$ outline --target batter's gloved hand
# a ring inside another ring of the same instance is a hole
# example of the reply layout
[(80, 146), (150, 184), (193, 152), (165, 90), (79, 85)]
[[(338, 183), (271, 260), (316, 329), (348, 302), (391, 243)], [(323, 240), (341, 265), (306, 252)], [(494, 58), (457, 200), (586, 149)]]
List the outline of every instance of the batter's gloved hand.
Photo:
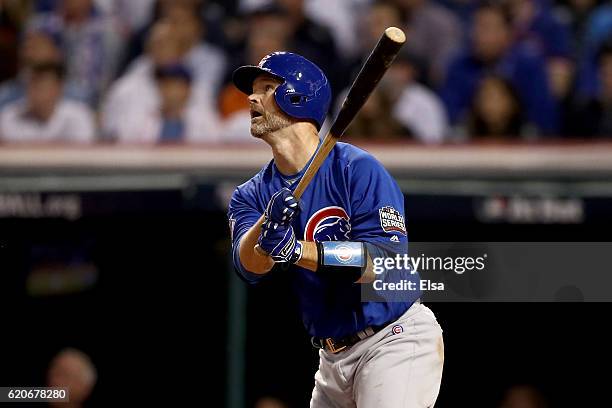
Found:
[(351, 239), (350, 234), (351, 230), (351, 226), (349, 222), (343, 218), (339, 218), (332, 222), (322, 224), (317, 227), (314, 233), (314, 235), (319, 242), (326, 241), (346, 241)]
[(275, 262), (284, 263), (294, 263), (300, 260), (302, 256), (302, 244), (296, 238), (292, 225), (284, 225), (276, 223), (270, 220), (266, 220), (262, 225), (261, 233), (258, 239), (258, 244)]
[(265, 220), (284, 225), (289, 225), (294, 217), (299, 213), (300, 209), (299, 201), (294, 197), (292, 192), (287, 188), (282, 188), (272, 196), (268, 204), (264, 213)]

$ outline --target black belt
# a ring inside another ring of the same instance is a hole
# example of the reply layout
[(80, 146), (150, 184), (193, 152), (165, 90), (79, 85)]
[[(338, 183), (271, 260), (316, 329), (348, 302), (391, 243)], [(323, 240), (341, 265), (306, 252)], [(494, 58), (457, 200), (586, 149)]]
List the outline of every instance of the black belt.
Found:
[[(381, 325), (374, 326), (370, 326), (363, 330), (339, 339), (311, 337), (311, 343), (315, 348), (324, 349), (331, 353), (338, 353), (352, 346), (362, 340), (373, 335), (397, 320), (400, 316)], [(420, 299), (418, 299), (413, 303), (420, 303)]]
[(332, 353), (337, 353), (346, 349), (352, 346), (358, 342), (378, 332), (391, 323), (391, 322), (378, 326), (370, 326), (365, 329), (347, 336), (339, 339), (327, 338), (322, 338), (312, 337), (311, 340), (312, 345), (316, 348), (324, 349)]

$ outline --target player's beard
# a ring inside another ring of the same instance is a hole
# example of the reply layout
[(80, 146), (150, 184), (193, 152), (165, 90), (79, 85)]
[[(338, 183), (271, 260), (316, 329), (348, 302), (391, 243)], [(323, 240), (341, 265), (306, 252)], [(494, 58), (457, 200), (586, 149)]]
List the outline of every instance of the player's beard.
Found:
[(291, 118), (281, 112), (276, 112), (272, 113), (268, 112), (264, 112), (260, 118), (260, 119), (252, 123), (251, 124), (251, 135), (257, 138), (262, 138), (264, 135), (269, 134), (284, 128), (292, 124)]

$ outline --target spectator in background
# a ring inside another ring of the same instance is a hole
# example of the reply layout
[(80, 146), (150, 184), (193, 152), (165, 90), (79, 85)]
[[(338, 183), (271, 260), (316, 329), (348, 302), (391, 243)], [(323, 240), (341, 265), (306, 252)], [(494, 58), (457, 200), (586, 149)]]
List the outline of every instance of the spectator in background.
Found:
[(516, 90), (522, 105), (524, 106), (527, 120), (534, 123), (542, 134), (554, 134), (557, 130), (557, 120), (555, 106), (546, 75), (545, 63), (541, 55), (533, 50), (521, 45), (513, 45), (512, 40), (511, 21), (509, 15), (503, 7), (490, 3), (483, 3), (475, 12), (471, 29), (471, 45), (452, 61), (448, 68), (446, 79), (441, 91), (451, 122), (456, 124), (465, 117), (467, 109), (471, 106), (477, 86), (485, 75), (494, 74), (508, 79)]
[(600, 86), (596, 96), (589, 98), (582, 102), (579, 102), (571, 118), (572, 127), (567, 132), (569, 136), (577, 136), (588, 137), (599, 136), (612, 137), (612, 38), (602, 46), (598, 54), (598, 77)]
[[(93, 0), (93, 3), (97, 10), (107, 16), (112, 16), (121, 22), (121, 26), (132, 32), (147, 23), (152, 14), (155, 0)], [(35, 4), (35, 12), (54, 12), (59, 4), (62, 0), (34, 0)]]
[(216, 117), (212, 112), (193, 98), (192, 87), (192, 76), (187, 67), (178, 64), (157, 66), (154, 73), (157, 97), (157, 103), (148, 110), (138, 109), (132, 109), (126, 112), (123, 120), (118, 123), (116, 137), (120, 142), (137, 143), (192, 142), (218, 142), (218, 129)]
[(26, 94), (25, 98), (7, 105), (0, 113), (0, 140), (11, 142), (93, 142), (95, 135), (94, 114), (86, 105), (80, 102), (68, 100), (62, 97), (62, 92), (64, 77), (64, 67), (56, 62), (32, 66), (28, 71), (26, 82)]
[(404, 10), (391, 0), (386, 1), (374, 1), (363, 13), (356, 32), (356, 36), (358, 39), (359, 48), (358, 57), (349, 63), (350, 67), (347, 71), (351, 73), (350, 77), (345, 80), (344, 87), (351, 85), (350, 81), (358, 72), (374, 47), (377, 43), (385, 29), (391, 26), (400, 27), (405, 27), (407, 16)]
[[(198, 13), (200, 2), (193, 0), (179, 0), (174, 2), (163, 1), (159, 4), (163, 11), (158, 23), (167, 24), (175, 38), (174, 45), (178, 54), (175, 59), (188, 67), (194, 77), (194, 86), (197, 90), (198, 96), (209, 99), (208, 103), (212, 104), (212, 100), (220, 89), (226, 65), (226, 58), (222, 51), (212, 45), (202, 41), (204, 27)], [(146, 48), (146, 53), (136, 58), (129, 66), (123, 77), (139, 76), (152, 78), (152, 74), (155, 68), (156, 45), (151, 41), (158, 41), (159, 34), (153, 32), (157, 24), (148, 32), (149, 36)]]
[(169, 22), (174, 25), (184, 48), (184, 63), (190, 68), (196, 78), (196, 82), (201, 83), (206, 82), (210, 89), (211, 93), (216, 94), (222, 85), (223, 77), (226, 67), (226, 57), (223, 50), (207, 41), (211, 27), (220, 23), (205, 20), (206, 1), (202, 0), (156, 0), (152, 21), (144, 27), (131, 38), (120, 72), (124, 74), (147, 65), (146, 58), (146, 52), (147, 44), (154, 26), (161, 21)]
[(358, 41), (355, 36), (356, 26), (359, 17), (368, 6), (371, 0), (309, 0), (305, 2), (305, 12), (313, 20), (328, 28), (340, 53), (340, 57), (344, 60), (349, 60), (356, 57), (358, 50)]
[(511, 83), (503, 78), (494, 76), (489, 76), (482, 79), (477, 89), (470, 112), (468, 116), (465, 130), (470, 137), (477, 138), (485, 137), (489, 139), (512, 138), (524, 137), (530, 135), (530, 130), (524, 118), (524, 113), (521, 102)]
[(547, 67), (547, 71), (549, 86), (551, 94), (555, 101), (558, 120), (558, 128), (561, 133), (566, 126), (567, 116), (575, 97), (575, 64), (572, 58), (555, 57), (548, 60)]
[(612, 33), (612, 5), (609, 1), (604, 3), (593, 11), (590, 17), (586, 31), (586, 39), (585, 37), (586, 48), (594, 50), (598, 49)]
[(273, 397), (263, 397), (258, 399), (255, 403), (255, 404), (254, 408), (288, 408), (288, 405), (281, 400), (277, 398)]
[[(220, 89), (226, 65), (226, 58), (223, 51), (214, 46), (203, 41), (205, 28), (200, 13), (201, 2), (193, 0), (174, 0), (173, 2), (163, 1), (163, 16), (159, 21), (167, 22), (172, 25), (180, 45), (182, 63), (186, 65), (194, 75), (197, 86), (205, 87), (210, 95), (215, 95)], [(152, 70), (152, 60), (145, 54), (138, 57), (128, 68), (127, 74), (134, 72)]]
[(445, 69), (449, 62), (463, 42), (463, 34), (460, 21), (451, 11), (433, 1), (427, 0), (393, 0), (402, 8), (407, 16), (407, 23), (406, 27), (408, 40), (406, 46), (411, 51), (425, 61), (428, 67), (427, 78), (432, 84), (440, 85), (444, 79)]
[(370, 6), (366, 9), (358, 36), (360, 39), (360, 56), (362, 60), (367, 57), (372, 49), (376, 44), (386, 28), (391, 26), (402, 27), (406, 27), (408, 16), (407, 11), (392, 0), (377, 0), (372, 2)]
[(452, 11), (454, 15), (458, 17), (463, 27), (467, 27), (471, 21), (471, 17), (481, 1), (482, 0), (439, 0), (438, 2), (446, 7)]
[(112, 84), (102, 106), (101, 112), (102, 124), (102, 135), (104, 139), (117, 139), (120, 133), (124, 133), (119, 128), (129, 122), (133, 115), (154, 111), (160, 105), (154, 79), (154, 67), (164, 65), (175, 64), (179, 62), (183, 53), (183, 48), (173, 24), (166, 22), (159, 22), (151, 30), (147, 45), (147, 56), (152, 63), (147, 69), (134, 70), (129, 74), (124, 75)]
[(500, 408), (547, 408), (548, 406), (547, 401), (539, 390), (532, 386), (528, 385), (517, 385), (509, 388), (506, 393), (499, 407)]
[(116, 68), (118, 58), (121, 52), (122, 32), (117, 24), (113, 19), (103, 15), (96, 10), (92, 0), (60, 0), (54, 12), (41, 13), (33, 17), (29, 24), (30, 28), (36, 30), (48, 30), (60, 35), (64, 54), (66, 59), (68, 81), (74, 85), (81, 99), (94, 107), (97, 103), (99, 97), (113, 78)]
[(381, 81), (380, 87), (385, 88), (392, 96), (393, 103), (391, 114), (408, 132), (413, 138), (424, 143), (441, 143), (448, 135), (448, 122), (442, 101), (434, 92), (419, 82), (425, 69), (425, 64), (416, 56), (406, 50), (399, 54), (394, 63)]
[(217, 112), (212, 93), (210, 80), (204, 73), (208, 65), (198, 63), (198, 58), (189, 58), (189, 46), (180, 30), (177, 29), (177, 22), (165, 19), (158, 22), (150, 32), (150, 36), (147, 43), (147, 54), (141, 59), (135, 61), (134, 67), (112, 85), (102, 107), (102, 124), (104, 138), (125, 140), (126, 134), (126, 123), (133, 123), (133, 117), (140, 117), (149, 115), (159, 110), (160, 102), (160, 96), (155, 79), (155, 69), (161, 66), (181, 64), (190, 72), (190, 104), (198, 106), (203, 113), (203, 117), (217, 123)]
[(506, 4), (512, 18), (515, 40), (523, 43), (538, 50), (543, 55), (547, 58), (566, 58), (570, 57), (572, 53), (571, 44), (571, 33), (568, 26), (564, 23), (552, 12), (551, 7), (550, 0), (503, 0)]
[(598, 72), (598, 53), (602, 45), (606, 42), (608, 38), (612, 38), (612, 4), (607, 2), (593, 10), (588, 21), (585, 32), (583, 52), (577, 80), (577, 89), (580, 97), (586, 98), (595, 96), (601, 86), (598, 82), (599, 77)]
[(292, 51), (301, 55), (317, 64), (327, 75), (330, 81), (333, 90), (337, 91), (343, 87), (342, 81), (346, 79), (341, 76), (344, 66), (333, 37), (329, 29), (311, 19), (305, 12), (304, 0), (276, 0), (278, 4), (286, 11), (288, 27), (290, 28), (289, 47), (288, 51)]
[[(232, 66), (257, 65), (264, 56), (276, 51), (289, 49), (288, 43), (291, 30), (284, 9), (275, 5), (254, 9), (246, 16), (247, 27), (245, 48), (242, 53), (237, 54)], [(220, 94), (219, 99), (220, 116), (223, 120), (223, 140), (227, 142), (254, 143), (259, 143), (259, 139), (251, 137), (250, 133), (251, 119), (248, 101), (242, 92), (237, 89), (231, 80), (231, 72), (228, 72), (226, 85)]]
[[(381, 82), (379, 91), (371, 97), (364, 113), (360, 112), (353, 127), (346, 132), (351, 135), (375, 139), (398, 138), (413, 138), (426, 143), (434, 143), (442, 141), (447, 132), (447, 120), (443, 105), (437, 95), (419, 82), (427, 74), (427, 64), (409, 49), (405, 49), (398, 56)], [(376, 44), (385, 28), (404, 25), (406, 14), (402, 8), (392, 1), (376, 1), (369, 8), (362, 26), (361, 46), (364, 59)], [(336, 100), (338, 109), (348, 90), (346, 88)], [(357, 60), (354, 65), (355, 71), (361, 66), (362, 62)], [(368, 123), (377, 121), (381, 123)]]
[(262, 58), (272, 52), (281, 50), (285, 51), (289, 49), (289, 41), (290, 29), (285, 9), (275, 5), (271, 5), (255, 9), (244, 16), (244, 22), (246, 27), (244, 47), (241, 51), (234, 54), (229, 68), (225, 76), (225, 86), (220, 95), (221, 116), (226, 117), (239, 110), (249, 109), (248, 102), (242, 93), (236, 88), (231, 80), (234, 67), (245, 65), (257, 65)]
[[(312, 20), (305, 12), (305, 0), (276, 0), (276, 3), (286, 11), (289, 24), (292, 30), (291, 35), (294, 45), (298, 50), (304, 53), (309, 52), (315, 55), (315, 57), (325, 60), (330, 66), (339, 54), (331, 54), (336, 51), (335, 44), (328, 28)], [(324, 56), (319, 55), (323, 52)]]
[(18, 38), (27, 17), (30, 12), (32, 4), (32, 0), (0, 0), (0, 61), (3, 61), (0, 65), (0, 83), (12, 78), (17, 74), (18, 50)]
[(186, 48), (176, 29), (176, 25), (167, 20), (160, 20), (152, 29), (146, 45), (146, 54), (140, 57), (141, 63), (135, 65), (133, 69), (124, 77), (139, 77), (146, 78), (151, 74), (156, 66), (179, 62), (183, 58)]
[(391, 140), (406, 139), (410, 134), (409, 130), (403, 127), (402, 125), (391, 113), (393, 107), (391, 97), (385, 89), (378, 87), (371, 94), (351, 124), (346, 131), (346, 135), (352, 137), (378, 141), (387, 140)]
[(146, 25), (152, 16), (155, 2), (155, 0), (94, 0), (97, 7), (107, 15), (113, 16), (119, 21), (121, 21), (121, 25), (127, 29), (131, 33), (136, 32)]
[(79, 350), (71, 348), (66, 348), (58, 353), (51, 361), (47, 374), (47, 387), (59, 387), (68, 389), (69, 402), (52, 402), (49, 406), (56, 407), (78, 408), (83, 406), (91, 394), (97, 381), (97, 371), (89, 356)]
[(151, 30), (156, 24), (158, 22), (166, 16), (166, 7), (170, 6), (173, 2), (161, 0), (153, 0), (152, 10), (145, 23), (140, 27), (133, 31), (127, 42), (118, 70), (118, 76), (122, 76), (130, 64), (138, 57), (145, 54), (147, 42), (151, 35)]
[(60, 62), (63, 58), (61, 47), (61, 38), (52, 32), (42, 30), (36, 31), (32, 30), (25, 33), (23, 39), (20, 50), (20, 65), (26, 67), (47, 62)]
[(567, 26), (571, 32), (570, 39), (571, 43), (570, 47), (573, 51), (575, 57), (580, 59), (583, 53), (584, 43), (587, 25), (592, 12), (598, 3), (598, 0), (569, 0), (557, 4), (554, 11), (557, 20), (561, 22)]
[[(574, 62), (571, 72), (556, 64), (549, 64), (549, 75), (552, 91), (559, 104), (560, 119), (560, 133), (565, 136), (576, 136), (576, 128), (573, 117), (576, 101), (584, 96), (579, 94), (585, 89), (581, 86), (585, 81), (580, 78), (590, 64), (585, 64), (591, 57), (587, 51), (586, 40), (586, 33), (589, 19), (599, 0), (569, 0), (556, 6), (555, 13), (558, 20), (564, 22), (571, 32), (571, 46)], [(597, 76), (597, 75), (589, 69), (590, 75)]]
[[(365, 9), (367, 9), (372, 0), (308, 0), (303, 2), (302, 12), (311, 21), (324, 28), (330, 33), (339, 52), (339, 58), (348, 60), (355, 58), (358, 51), (358, 40), (355, 35), (356, 26)], [(272, 0), (237, 0), (238, 8), (243, 15), (273, 4), (282, 5), (282, 1)]]
[(551, 93), (555, 101), (560, 121), (560, 129), (562, 129), (566, 112), (571, 104), (575, 66), (574, 62), (576, 53), (572, 48), (571, 33), (567, 24), (563, 23), (551, 9), (550, 0), (505, 0), (512, 15), (515, 41), (526, 47), (534, 50), (545, 58), (548, 81)]
[(435, 93), (417, 81), (423, 65), (418, 58), (406, 50), (399, 55), (355, 119), (352, 125), (347, 130), (347, 135), (377, 140), (407, 139), (411, 138), (424, 143), (441, 143), (448, 134), (446, 115), (442, 102)]
[(62, 59), (60, 38), (48, 32), (40, 30), (26, 32), (23, 36), (19, 51), (19, 72), (17, 76), (10, 80), (3, 82), (0, 88), (0, 108), (25, 96), (25, 87), (24, 80), (30, 67), (34, 65), (49, 63), (61, 63)]

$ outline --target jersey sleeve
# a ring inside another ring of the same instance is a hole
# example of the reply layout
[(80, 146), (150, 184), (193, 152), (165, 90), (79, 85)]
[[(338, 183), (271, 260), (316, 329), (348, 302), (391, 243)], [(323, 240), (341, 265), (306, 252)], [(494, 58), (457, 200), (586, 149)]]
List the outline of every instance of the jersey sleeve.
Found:
[(228, 212), (228, 216), (232, 248), (231, 246), (233, 263), (236, 271), (241, 278), (249, 283), (256, 283), (265, 276), (253, 273), (245, 269), (240, 260), (239, 253), (239, 247), (241, 238), (257, 221), (261, 215), (255, 206), (255, 201), (254, 197), (249, 198), (250, 195), (247, 190), (248, 186), (242, 185), (235, 190), (230, 201)]
[(351, 228), (352, 240), (366, 243), (371, 256), (379, 257), (400, 254), (407, 254), (408, 242), (405, 221), (403, 195), (395, 181), (382, 165), (374, 158), (366, 153), (351, 162), (347, 168), (348, 174), (348, 183), (350, 190), (351, 214)]
[[(403, 194), (395, 181), (379, 162), (369, 155), (365, 155), (349, 166), (349, 181), (351, 208), (351, 239), (355, 241), (364, 242), (369, 256), (374, 263), (377, 259), (403, 257), (408, 255), (408, 240), (405, 222)], [(376, 279), (389, 283), (397, 283), (407, 280), (413, 282), (418, 290), (399, 291), (393, 290), (377, 290), (371, 285), (362, 286), (362, 298), (379, 299), (376, 301), (411, 303), (421, 296), (422, 292), (418, 288), (420, 278), (417, 272), (410, 266), (406, 269), (395, 265), (385, 269)]]

